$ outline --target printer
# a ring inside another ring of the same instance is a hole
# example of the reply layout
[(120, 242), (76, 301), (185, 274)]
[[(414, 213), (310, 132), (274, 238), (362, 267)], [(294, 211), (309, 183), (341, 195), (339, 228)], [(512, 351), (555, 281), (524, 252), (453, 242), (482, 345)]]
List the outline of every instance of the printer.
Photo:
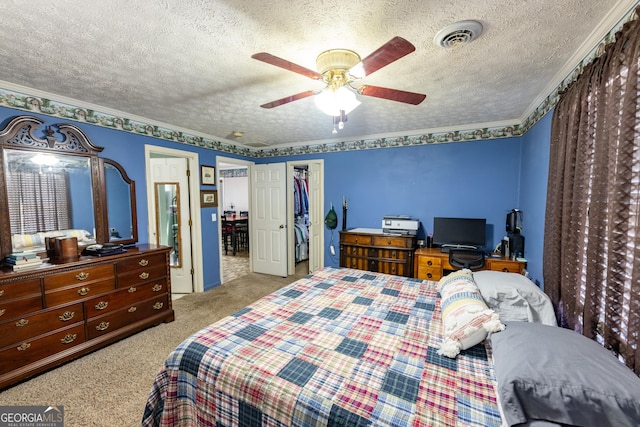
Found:
[(419, 219), (414, 219), (409, 216), (401, 215), (388, 215), (383, 217), (382, 222), (383, 233), (401, 234), (416, 235), (419, 227)]

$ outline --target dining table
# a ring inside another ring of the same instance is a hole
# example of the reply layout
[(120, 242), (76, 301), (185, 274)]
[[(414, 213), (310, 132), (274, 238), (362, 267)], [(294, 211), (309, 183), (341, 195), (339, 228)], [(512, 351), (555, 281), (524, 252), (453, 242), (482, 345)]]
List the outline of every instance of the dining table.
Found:
[[(231, 241), (232, 253), (235, 257), (238, 247), (238, 226), (242, 225), (246, 225), (248, 229), (249, 215), (227, 214), (222, 216), (223, 227), (229, 227), (231, 236)], [(228, 247), (226, 243), (226, 237), (225, 239), (225, 256), (228, 252)]]

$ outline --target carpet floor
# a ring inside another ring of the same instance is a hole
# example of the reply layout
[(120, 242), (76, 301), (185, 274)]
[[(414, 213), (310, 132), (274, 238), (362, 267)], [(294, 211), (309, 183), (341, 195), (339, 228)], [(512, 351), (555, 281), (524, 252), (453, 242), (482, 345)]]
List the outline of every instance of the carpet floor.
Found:
[(300, 267), (294, 276), (284, 278), (254, 273), (250, 273), (203, 293), (187, 295), (173, 302), (176, 320), (170, 323), (158, 325), (12, 387), (0, 393), (0, 406), (46, 405), (64, 406), (65, 426), (74, 427), (94, 426), (114, 427), (139, 426), (148, 394), (156, 374), (167, 356), (177, 345), (194, 332), (240, 309), (262, 297), (306, 275), (307, 271)]

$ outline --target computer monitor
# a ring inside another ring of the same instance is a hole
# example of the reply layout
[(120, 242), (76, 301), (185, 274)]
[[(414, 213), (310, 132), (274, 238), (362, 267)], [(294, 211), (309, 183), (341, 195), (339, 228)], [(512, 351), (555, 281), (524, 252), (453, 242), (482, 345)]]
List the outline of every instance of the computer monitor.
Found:
[(486, 244), (486, 219), (482, 218), (462, 218), (434, 217), (433, 236), (433, 245), (442, 247), (445, 250), (452, 247), (457, 248), (480, 249), (484, 248)]

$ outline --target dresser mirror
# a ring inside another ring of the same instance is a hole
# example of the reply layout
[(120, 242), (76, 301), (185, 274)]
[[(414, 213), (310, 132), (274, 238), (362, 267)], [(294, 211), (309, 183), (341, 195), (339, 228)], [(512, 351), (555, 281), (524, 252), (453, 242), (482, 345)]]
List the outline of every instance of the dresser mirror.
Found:
[(125, 170), (115, 161), (108, 159), (102, 159), (102, 170), (104, 174), (104, 185), (106, 197), (108, 238), (108, 242), (123, 244), (129, 244), (136, 243), (138, 239), (135, 191), (135, 182), (129, 178)]
[(80, 246), (98, 243), (115, 242), (123, 244), (137, 243), (137, 228), (135, 198), (135, 184), (117, 162), (97, 157), (103, 149), (92, 144), (82, 130), (71, 124), (61, 124), (39, 129), (43, 121), (33, 116), (19, 116), (9, 120), (0, 133), (0, 149), (2, 161), (0, 165), (0, 253), (3, 258), (11, 252), (22, 251), (41, 253), (45, 251), (44, 245), (46, 237), (76, 237)]

